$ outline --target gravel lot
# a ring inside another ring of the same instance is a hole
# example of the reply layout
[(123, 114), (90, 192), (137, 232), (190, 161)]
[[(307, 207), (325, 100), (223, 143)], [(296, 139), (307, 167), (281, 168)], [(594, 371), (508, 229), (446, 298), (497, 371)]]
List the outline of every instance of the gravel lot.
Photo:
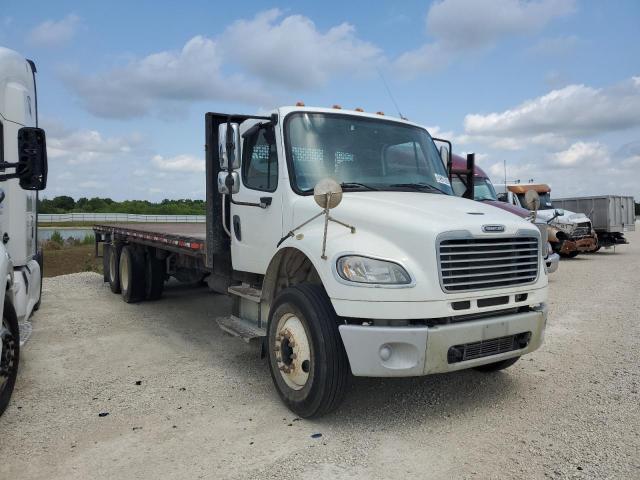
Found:
[(33, 318), (33, 334), (23, 351), (21, 370), (12, 403), (0, 421), (0, 479), (173, 478), (544, 478), (640, 478), (640, 232), (628, 235), (632, 245), (563, 261), (558, 272), (551, 277), (549, 325), (544, 346), (504, 372), (489, 375), (473, 371), (411, 379), (355, 379), (346, 401), (336, 414), (314, 421), (297, 419), (281, 404), (257, 348), (221, 333), (212, 319), (228, 311), (228, 299), (199, 289), (172, 286), (162, 301), (129, 306), (110, 292), (98, 274), (84, 273), (45, 279), (43, 307)]

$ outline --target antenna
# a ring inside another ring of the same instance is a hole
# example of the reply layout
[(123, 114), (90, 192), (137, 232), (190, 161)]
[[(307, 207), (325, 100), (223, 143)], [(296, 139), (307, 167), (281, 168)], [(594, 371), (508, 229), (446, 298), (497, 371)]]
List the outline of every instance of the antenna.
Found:
[(380, 69), (378, 68), (377, 67), (377, 71), (388, 94), (394, 106), (397, 111), (400, 118), (404, 120), (407, 120), (407, 118), (403, 116), (395, 99), (382, 73)]

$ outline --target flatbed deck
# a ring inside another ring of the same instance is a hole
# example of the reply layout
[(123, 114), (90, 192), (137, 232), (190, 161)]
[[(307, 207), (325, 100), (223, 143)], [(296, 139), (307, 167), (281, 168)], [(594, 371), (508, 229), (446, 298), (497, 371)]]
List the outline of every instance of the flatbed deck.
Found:
[(192, 255), (206, 255), (206, 223), (132, 223), (110, 224), (97, 224), (93, 226), (94, 232), (102, 237), (103, 241), (107, 235), (110, 239), (119, 238), (130, 242), (136, 242)]

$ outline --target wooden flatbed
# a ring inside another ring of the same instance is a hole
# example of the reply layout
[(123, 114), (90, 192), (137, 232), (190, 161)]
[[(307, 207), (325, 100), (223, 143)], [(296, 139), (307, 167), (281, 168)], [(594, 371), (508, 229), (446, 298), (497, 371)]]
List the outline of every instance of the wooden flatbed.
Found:
[(96, 241), (110, 241), (117, 239), (133, 243), (137, 243), (194, 256), (206, 256), (206, 225), (202, 223), (136, 223), (124, 224), (100, 224), (94, 225), (93, 229), (96, 234)]

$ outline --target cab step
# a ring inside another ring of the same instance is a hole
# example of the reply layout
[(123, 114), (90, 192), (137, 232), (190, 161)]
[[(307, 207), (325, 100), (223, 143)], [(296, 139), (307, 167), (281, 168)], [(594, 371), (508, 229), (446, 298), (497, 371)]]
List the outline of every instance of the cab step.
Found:
[(216, 319), (219, 326), (222, 330), (234, 336), (241, 338), (248, 343), (253, 339), (266, 337), (266, 329), (258, 327), (258, 326), (248, 320), (242, 319), (234, 315), (231, 315), (227, 317), (220, 317)]
[(260, 303), (261, 297), (261, 290), (251, 287), (245, 284), (241, 285), (235, 285), (228, 287), (228, 293), (232, 295), (238, 296), (249, 300), (256, 303)]

